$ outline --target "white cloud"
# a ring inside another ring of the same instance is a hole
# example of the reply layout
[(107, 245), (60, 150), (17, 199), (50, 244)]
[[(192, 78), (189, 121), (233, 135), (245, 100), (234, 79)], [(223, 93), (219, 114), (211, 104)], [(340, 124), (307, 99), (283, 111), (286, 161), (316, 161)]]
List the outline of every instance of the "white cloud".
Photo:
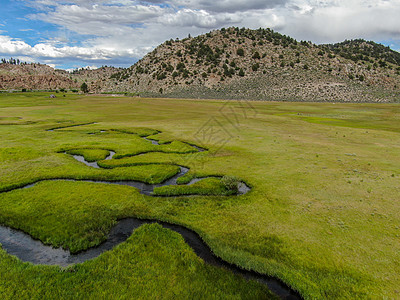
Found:
[(11, 55), (22, 54), (26, 52), (31, 48), (29, 45), (22, 41), (16, 40), (14, 40), (7, 36), (1, 36), (0, 34), (0, 53), (8, 54)]
[(303, 3), (299, 7), (303, 10), (292, 10), (291, 15), (284, 27), (283, 30), (297, 38), (311, 40), (315, 42), (324, 42), (341, 41), (345, 39), (360, 38), (382, 40), (390, 37), (400, 39), (400, 0), (389, 1), (353, 0), (349, 1), (339, 0), (334, 1), (317, 2), (311, 1), (296, 1)]
[[(76, 24), (89, 23), (93, 22), (107, 24), (135, 24), (150, 20), (164, 14), (168, 9), (153, 5), (149, 6), (141, 5), (119, 6), (107, 6), (95, 4), (88, 6), (80, 6), (75, 4), (73, 5), (60, 5), (56, 6), (55, 10), (45, 13), (38, 14), (29, 16), (33, 19), (41, 19), (41, 20), (63, 26), (72, 26), (72, 24)], [(86, 28), (80, 28), (80, 30), (84, 30)]]
[(22, 41), (16, 40), (6, 36), (0, 36), (0, 53), (4, 55), (17, 55), (30, 56), (38, 58), (47, 59), (74, 58), (91, 61), (102, 60), (111, 60), (111, 59), (119, 56), (124, 57), (134, 55), (136, 54), (131, 51), (116, 51), (111, 49), (109, 50), (101, 48), (91, 47), (71, 47), (67, 46), (61, 47), (56, 47), (50, 44), (39, 43), (34, 46), (33, 47)]
[(193, 9), (203, 9), (212, 12), (222, 13), (229, 12), (229, 13), (236, 12), (241, 12), (245, 11), (271, 8), (278, 7), (285, 4), (288, 0), (231, 0), (221, 0), (217, 1), (213, 0), (176, 0), (171, 2), (173, 4), (186, 7)]
[(178, 27), (191, 27), (212, 29), (221, 26), (228, 24), (237, 22), (243, 19), (239, 16), (231, 14), (211, 14), (204, 10), (182, 9), (181, 10), (164, 15), (157, 20), (164, 25), (169, 26)]
[[(165, 1), (155, 0), (142, 1), (136, 0), (38, 0), (28, 2), (41, 12), (29, 15), (30, 19), (39, 20), (53, 24), (60, 28), (60, 32), (51, 38), (44, 39), (32, 47), (25, 42), (0, 35), (0, 54), (32, 56), (39, 59), (47, 59), (59, 63), (63, 60), (81, 61), (82, 65), (87, 65), (92, 61), (113, 63), (123, 61), (127, 64), (134, 62), (160, 43), (168, 39), (204, 33), (216, 28), (233, 26), (254, 28), (269, 27), (296, 38), (316, 42), (335, 42), (358, 37), (377, 41), (390, 40), (395, 45), (400, 45), (400, 0), (282, 0), (219, 0), (169, 0)], [(72, 43), (77, 36), (81, 38), (81, 43)]]

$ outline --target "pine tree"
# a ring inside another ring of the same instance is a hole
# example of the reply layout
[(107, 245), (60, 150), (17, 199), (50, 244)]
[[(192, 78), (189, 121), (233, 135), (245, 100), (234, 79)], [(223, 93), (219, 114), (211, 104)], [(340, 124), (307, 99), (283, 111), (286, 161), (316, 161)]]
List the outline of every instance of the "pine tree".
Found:
[(84, 81), (84, 83), (82, 83), (81, 87), (80, 87), (82, 92), (84, 93), (88, 93), (89, 90), (87, 85)]

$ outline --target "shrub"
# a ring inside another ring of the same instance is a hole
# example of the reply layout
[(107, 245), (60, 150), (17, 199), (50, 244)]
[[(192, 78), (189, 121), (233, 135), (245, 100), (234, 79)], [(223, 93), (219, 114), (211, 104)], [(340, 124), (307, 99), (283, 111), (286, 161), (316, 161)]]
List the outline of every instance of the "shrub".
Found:
[(245, 73), (243, 69), (241, 68), (239, 71), (238, 75), (241, 77), (244, 77), (245, 75)]
[(242, 56), (244, 56), (244, 52), (243, 48), (238, 48), (237, 51), (237, 55)]
[(378, 62), (381, 68), (385, 68), (387, 65), (386, 61), (381, 60)]
[(173, 66), (169, 64), (170, 65), (168, 65), (165, 67), (166, 71), (171, 72), (174, 70)]
[(256, 72), (259, 68), (259, 64), (257, 63), (253, 65), (252, 66), (252, 70)]
[(83, 82), (80, 88), (83, 93), (88, 93), (89, 90), (87, 85), (84, 81), (84, 84)]
[(157, 75), (157, 80), (162, 80), (166, 78), (166, 74), (164, 72)]
[(188, 78), (190, 73), (189, 72), (188, 70), (184, 69), (182, 73), (183, 78)]
[(238, 192), (238, 186), (240, 182), (236, 177), (232, 176), (227, 176), (227, 175), (222, 177), (221, 182), (227, 190), (232, 191), (236, 193)]
[(257, 51), (253, 54), (252, 58), (255, 59), (260, 59), (260, 55), (258, 51)]
[(144, 69), (140, 66), (137, 66), (136, 69), (136, 73), (140, 74), (144, 73)]
[(182, 72), (185, 68), (185, 64), (182, 62), (181, 62), (177, 64), (176, 69), (177, 70)]

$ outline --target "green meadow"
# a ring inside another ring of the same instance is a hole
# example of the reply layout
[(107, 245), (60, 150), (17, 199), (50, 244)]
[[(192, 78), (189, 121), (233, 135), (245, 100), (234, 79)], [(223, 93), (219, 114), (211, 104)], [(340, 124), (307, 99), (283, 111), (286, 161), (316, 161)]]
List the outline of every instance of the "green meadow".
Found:
[[(57, 94), (58, 98), (50, 100), (49, 93), (0, 94), (0, 224), (23, 231), (46, 244), (67, 249), (74, 253), (101, 244), (117, 220), (127, 217), (156, 219), (182, 225), (197, 232), (218, 257), (242, 267), (279, 278), (307, 299), (400, 299), (400, 187), (400, 106), (395, 104), (299, 103), (135, 98)], [(84, 298), (136, 298), (177, 299), (185, 298), (268, 299), (275, 298), (264, 285), (244, 279), (226, 270), (205, 264), (184, 241), (180, 234), (151, 223), (138, 228), (128, 240), (93, 260), (65, 268), (24, 263), (0, 247), (0, 294), (3, 299)], [(142, 195), (134, 187), (64, 180), (135, 180), (152, 184), (162, 182), (179, 172), (180, 165), (191, 169), (178, 183), (186, 183), (195, 178), (209, 177), (188, 186), (171, 186), (154, 189), (157, 196)], [(252, 188), (246, 195), (234, 195), (229, 187), (233, 180), (241, 180)], [(84, 156), (87, 161), (97, 161), (101, 169), (91, 168), (73, 158), (71, 154)], [(161, 145), (154, 145), (142, 137), (159, 141)], [(111, 150), (116, 153), (113, 159), (105, 160)], [(25, 189), (18, 188), (36, 182), (35, 186)], [(208, 150), (200, 153), (193, 144)]]

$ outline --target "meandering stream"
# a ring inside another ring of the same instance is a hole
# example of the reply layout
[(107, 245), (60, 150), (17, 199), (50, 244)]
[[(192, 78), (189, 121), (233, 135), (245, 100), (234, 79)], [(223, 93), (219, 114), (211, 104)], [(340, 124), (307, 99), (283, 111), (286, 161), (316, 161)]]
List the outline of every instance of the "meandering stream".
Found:
[(208, 246), (197, 233), (182, 226), (154, 220), (146, 220), (134, 218), (127, 218), (121, 220), (112, 228), (106, 241), (99, 246), (87, 250), (77, 254), (70, 254), (70, 252), (61, 248), (56, 249), (46, 245), (39, 241), (33, 239), (27, 234), (20, 231), (0, 226), (0, 239), (2, 246), (9, 254), (14, 255), (23, 261), (30, 262), (36, 264), (66, 266), (83, 262), (97, 257), (104, 252), (110, 250), (130, 237), (133, 231), (144, 224), (153, 223), (157, 223), (182, 235), (187, 244), (193, 249), (195, 253), (207, 263), (228, 269), (237, 274), (239, 274), (248, 279), (256, 280), (268, 286), (270, 290), (282, 299), (301, 299), (300, 295), (294, 291), (278, 279), (257, 273), (257, 272), (245, 270), (235, 265), (224, 261), (215, 255)]
[[(9, 254), (14, 255), (23, 261), (35, 264), (66, 266), (83, 262), (97, 257), (104, 252), (110, 250), (117, 245), (127, 240), (135, 229), (144, 224), (153, 223), (159, 223), (165, 228), (173, 230), (181, 235), (198, 256), (202, 258), (206, 263), (225, 268), (248, 279), (253, 279), (267, 285), (269, 289), (282, 299), (301, 299), (300, 295), (278, 279), (252, 271), (245, 270), (235, 265), (228, 263), (216, 256), (196, 232), (182, 226), (154, 220), (146, 220), (134, 218), (126, 218), (119, 221), (111, 230), (106, 241), (100, 245), (77, 254), (72, 254), (67, 250), (60, 248), (56, 249), (42, 243), (41, 241), (35, 240), (29, 235), (21, 231), (6, 227), (0, 225), (0, 242), (2, 246)], [(78, 180), (80, 181), (122, 185), (131, 186), (138, 189), (142, 194), (153, 196), (153, 191), (155, 187), (177, 185), (177, 179), (185, 175), (190, 170), (180, 165), (180, 172), (160, 184), (148, 184), (137, 181), (106, 181)], [(76, 160), (90, 167), (97, 168), (101, 168), (96, 162), (88, 162), (82, 155), (72, 155)], [(238, 194), (245, 194), (251, 190), (244, 182), (238, 183)], [(157, 141), (145, 137), (143, 138), (155, 145), (160, 145)], [(187, 185), (193, 184), (205, 178), (194, 178)], [(111, 151), (105, 160), (113, 159), (115, 152)], [(39, 182), (24, 186), (18, 188), (31, 188)], [(205, 149), (192, 145), (199, 151), (205, 151)], [(71, 179), (51, 179), (54, 180), (62, 180), (79, 181)]]

